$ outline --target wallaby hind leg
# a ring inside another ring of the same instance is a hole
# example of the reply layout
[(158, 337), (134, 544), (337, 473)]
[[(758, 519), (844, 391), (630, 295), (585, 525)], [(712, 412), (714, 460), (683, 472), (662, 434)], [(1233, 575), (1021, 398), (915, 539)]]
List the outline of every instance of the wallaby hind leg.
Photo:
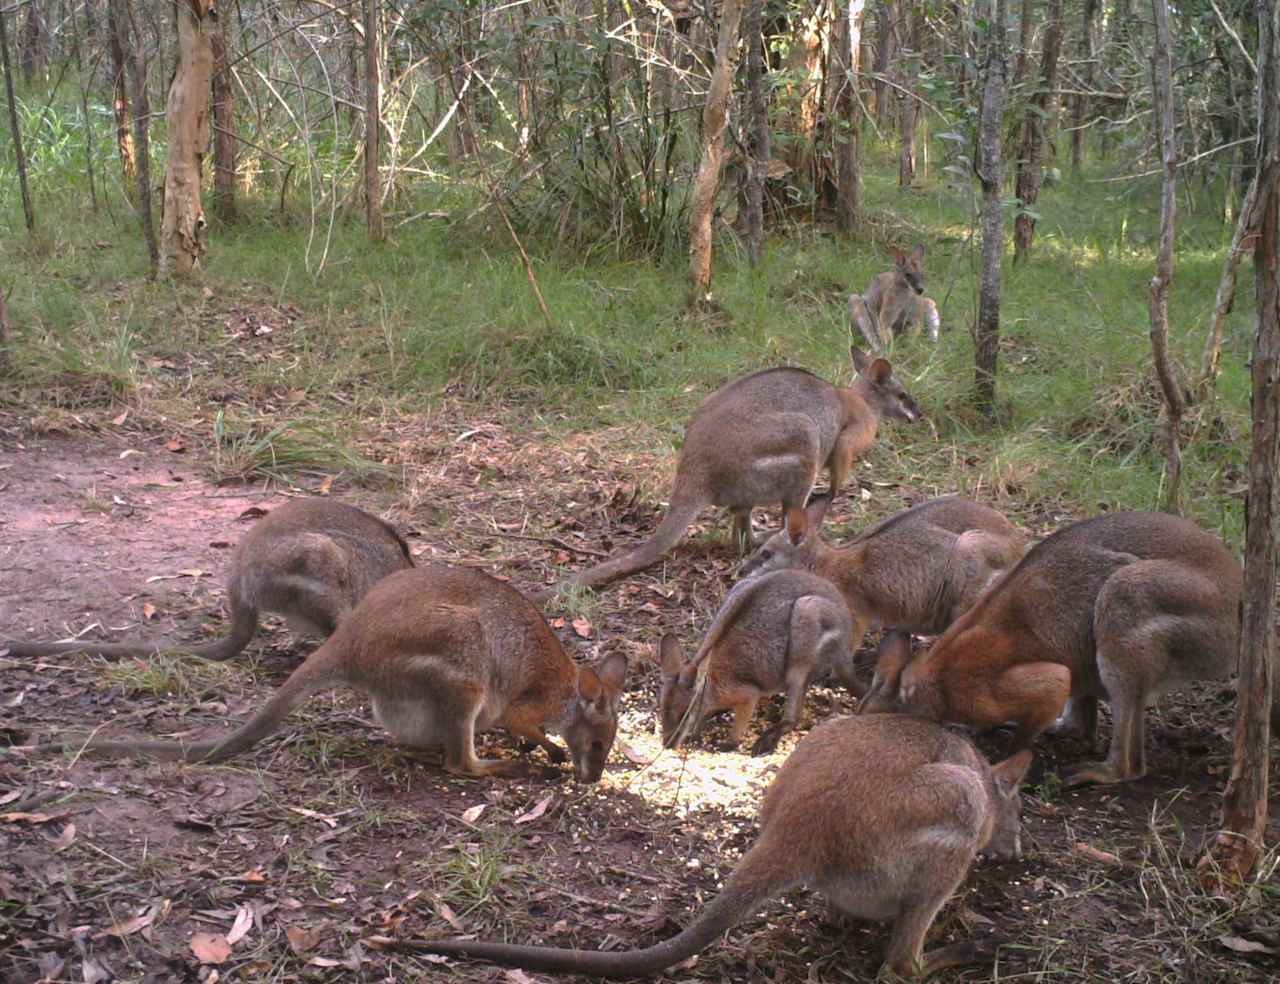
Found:
[(446, 731), (444, 745), (444, 769), (452, 774), (476, 777), (492, 776), (519, 778), (528, 776), (532, 772), (528, 763), (504, 760), (482, 759), (477, 756), (474, 743), (476, 722), (482, 706), (483, 694), (477, 693), (471, 706), (463, 718), (457, 718), (445, 723)]
[(750, 553), (754, 547), (754, 541), (751, 523), (752, 507), (732, 508), (732, 543), (735, 549), (742, 555)]
[(1096, 697), (1081, 696), (1069, 698), (1063, 713), (1049, 730), (1054, 734), (1080, 738), (1091, 746), (1096, 745), (1097, 735), (1098, 701)]
[(954, 864), (944, 866), (938, 863), (941, 859), (936, 855), (946, 849), (936, 849), (922, 869), (937, 872), (941, 869), (947, 872), (946, 877), (930, 879), (933, 884), (925, 884), (923, 879), (918, 887), (923, 894), (905, 901), (893, 925), (892, 935), (885, 961), (892, 971), (903, 977), (911, 978), (924, 977), (943, 967), (956, 965), (945, 958), (962, 956), (960, 950), (948, 955), (943, 952), (949, 948), (926, 955), (923, 950), (926, 935), (938, 913), (958, 887), (967, 871), (972, 852), (968, 859), (957, 856)]
[(859, 294), (852, 294), (849, 301), (849, 311), (851, 327), (856, 329), (866, 343), (870, 350), (878, 354), (884, 354), (885, 348), (879, 331), (876, 326), (874, 316), (863, 295)]
[(994, 692), (992, 706), (1004, 708), (1009, 713), (1008, 718), (1019, 721), (1010, 746), (1010, 755), (1029, 748), (1037, 737), (1049, 728), (1060, 716), (1070, 694), (1071, 678), (1070, 669), (1058, 663), (1036, 662), (1016, 665), (1007, 670), (996, 679), (991, 688)]

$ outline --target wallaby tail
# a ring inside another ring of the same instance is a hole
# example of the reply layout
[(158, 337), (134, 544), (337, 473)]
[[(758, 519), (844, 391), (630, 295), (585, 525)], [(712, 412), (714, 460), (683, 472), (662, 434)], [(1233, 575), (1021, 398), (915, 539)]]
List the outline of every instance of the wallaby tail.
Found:
[(671, 939), (647, 948), (624, 952), (612, 952), (515, 945), (482, 941), (448, 940), (416, 941), (410, 945), (414, 951), (462, 956), (535, 971), (553, 973), (574, 973), (592, 976), (625, 978), (650, 975), (682, 961), (704, 949), (737, 923), (751, 914), (770, 897), (785, 890), (799, 881), (784, 869), (785, 858), (767, 857), (758, 844), (743, 859), (726, 883), (724, 890), (706, 906), (688, 927)]
[(66, 741), (15, 748), (20, 752), (37, 755), (70, 752), (99, 757), (123, 757), (133, 755), (190, 763), (224, 761), (248, 749), (277, 729), (284, 718), (305, 698), (341, 682), (341, 658), (338, 651), (326, 644), (309, 657), (277, 690), (271, 699), (235, 732), (223, 738), (191, 743), (180, 741), (132, 741), (110, 740)]
[(700, 493), (689, 494), (681, 492), (679, 477), (667, 512), (651, 538), (639, 546), (619, 556), (596, 565), (570, 579), (569, 583), (589, 587), (595, 587), (646, 568), (657, 561), (680, 541), (685, 531), (704, 507), (709, 504), (709, 497)]

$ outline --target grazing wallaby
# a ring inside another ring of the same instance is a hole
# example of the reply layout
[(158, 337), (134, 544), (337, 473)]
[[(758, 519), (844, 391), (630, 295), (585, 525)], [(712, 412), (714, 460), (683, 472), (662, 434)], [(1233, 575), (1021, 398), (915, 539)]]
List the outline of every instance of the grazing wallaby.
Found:
[(896, 249), (894, 256), (894, 270), (877, 275), (863, 294), (850, 295), (849, 308), (851, 324), (857, 328), (874, 352), (887, 352), (893, 339), (913, 323), (918, 327), (927, 328), (930, 339), (937, 342), (940, 326), (936, 303), (924, 295), (924, 245), (917, 245), (909, 256)]
[(327, 637), (375, 584), (392, 572), (414, 567), (408, 545), (388, 523), (355, 507), (324, 498), (295, 499), (269, 512), (251, 527), (232, 555), (226, 591), (231, 612), (231, 634), (208, 644), (190, 646), (165, 642), (103, 643), (87, 640), (51, 643), (4, 642), (13, 657), (38, 657), (80, 651), (112, 657), (143, 657), (168, 649), (183, 650), (211, 660), (227, 660), (244, 650), (256, 632), (260, 610), (282, 614), (296, 632)]
[(496, 726), (541, 745), (553, 761), (565, 762), (566, 753), (546, 736), (548, 730), (564, 736), (578, 781), (598, 781), (615, 736), (618, 698), (626, 671), (626, 657), (615, 653), (596, 668), (575, 665), (535, 607), (510, 586), (476, 570), (435, 564), (390, 575), (373, 588), (321, 647), (297, 668), (262, 709), (229, 736), (197, 742), (94, 740), (18, 747), (17, 752), (40, 753), (67, 750), (105, 756), (139, 755), (189, 762), (220, 762), (246, 750), (276, 730), (285, 716), (309, 695), (344, 685), (370, 696), (375, 719), (401, 743), (415, 748), (443, 746), (445, 770), (464, 775), (522, 776), (529, 772), (526, 763), (476, 758), (474, 733)]
[[(787, 698), (782, 721), (765, 731), (751, 749), (752, 755), (771, 754), (783, 734), (797, 726), (806, 689), (811, 678), (833, 668), (843, 683), (859, 695), (853, 672), (852, 621), (838, 589), (820, 576), (801, 571), (778, 571), (739, 582), (728, 594), (693, 659), (686, 662), (675, 635), (664, 635), (660, 645), (661, 690), (660, 712), (663, 741), (668, 747), (684, 736), (696, 734), (710, 714), (731, 708), (734, 716), (727, 749), (739, 747), (762, 695), (786, 691)], [(688, 726), (678, 735), (687, 712), (693, 715)]]
[(829, 469), (832, 491), (840, 489), (854, 460), (873, 444), (881, 416), (914, 422), (920, 416), (916, 404), (894, 376), (890, 364), (885, 359), (872, 359), (854, 346), (851, 357), (858, 376), (850, 388), (837, 387), (802, 369), (773, 368), (742, 377), (718, 389), (701, 404), (688, 425), (667, 513), (650, 540), (624, 554), (597, 565), (571, 579), (570, 583), (593, 587), (652, 565), (677, 544), (690, 524), (707, 505), (727, 507), (733, 515), (733, 536), (738, 545), (750, 545), (752, 507), (781, 503), (786, 511), (801, 511), (821, 469)]
[(886, 962), (898, 975), (925, 976), (943, 968), (974, 962), (985, 954), (977, 944), (956, 944), (925, 953), (922, 945), (935, 916), (964, 879), (978, 850), (1007, 860), (1021, 856), (1019, 786), (1032, 757), (1027, 751), (991, 768), (968, 740), (928, 721), (901, 716), (864, 716), (828, 720), (807, 735), (783, 764), (765, 796), (760, 815), (760, 835), (727, 880), (724, 888), (680, 934), (662, 943), (629, 952), (584, 951), (467, 940), (414, 941), (414, 950), (475, 958), (536, 971), (611, 977), (651, 975), (702, 950), (772, 897), (803, 885), (823, 893), (837, 909), (861, 919), (894, 921)]
[(1090, 741), (1096, 737), (1097, 700), (1109, 701), (1115, 722), (1107, 761), (1079, 767), (1068, 776), (1071, 783), (1127, 781), (1144, 775), (1144, 709), (1162, 694), (1196, 680), (1228, 677), (1237, 655), (1242, 567), (1216, 537), (1183, 518), (1155, 512), (1111, 513), (1067, 526), (1032, 548), (1021, 562), (915, 660), (901, 643), (880, 662), (887, 682), (882, 701), (867, 702), (871, 709), (900, 709), (985, 730), (1011, 721), (1017, 725), (1013, 747), (1025, 748), (1058, 718), (1070, 697), (1065, 725), (1077, 727)]
[[(1017, 563), (1026, 551), (1026, 539), (998, 511), (959, 496), (935, 498), (893, 515), (865, 531), (841, 549), (823, 543), (819, 530), (831, 501), (829, 496), (815, 497), (803, 512), (789, 516), (787, 526), (769, 538), (744, 565), (743, 574), (785, 570), (809, 570), (838, 587), (853, 617), (852, 651), (857, 651), (868, 628), (887, 627), (921, 635), (938, 635), (973, 604), (994, 580)], [(868, 696), (881, 692), (885, 683), (878, 672)]]

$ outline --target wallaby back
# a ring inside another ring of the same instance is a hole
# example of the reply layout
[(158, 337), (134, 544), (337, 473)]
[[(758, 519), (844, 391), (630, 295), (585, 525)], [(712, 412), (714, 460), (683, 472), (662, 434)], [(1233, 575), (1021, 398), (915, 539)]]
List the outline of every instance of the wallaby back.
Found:
[(226, 591), (231, 612), (231, 634), (214, 642), (193, 646), (168, 642), (100, 643), (86, 640), (52, 643), (6, 642), (12, 656), (32, 658), (79, 651), (111, 657), (145, 657), (171, 648), (210, 659), (226, 660), (242, 651), (256, 632), (260, 610), (282, 614), (296, 631), (327, 637), (373, 585), (392, 572), (413, 567), (412, 557), (403, 538), (386, 522), (353, 506), (326, 498), (295, 499), (269, 512), (251, 527), (232, 554)]
[(914, 976), (972, 960), (981, 954), (973, 945), (952, 946), (925, 955), (922, 944), (934, 917), (963, 880), (977, 852), (984, 848), (1001, 857), (1017, 857), (1020, 851), (1018, 786), (1031, 760), (1028, 752), (991, 768), (966, 739), (928, 722), (899, 715), (833, 719), (815, 728), (784, 763), (766, 795), (760, 817), (761, 835), (726, 882), (725, 889), (679, 935), (663, 943), (630, 952), (581, 951), (462, 940), (432, 940), (415, 943), (415, 950), (469, 957), (545, 972), (621, 977), (650, 975), (694, 955), (773, 896), (804, 884), (823, 893), (836, 907), (857, 918), (895, 921), (886, 963), (897, 973)]
[(889, 681), (901, 707), (920, 714), (984, 729), (1016, 721), (1015, 747), (1025, 747), (1059, 715), (1068, 696), (1090, 735), (1096, 725), (1096, 701), (1111, 702), (1115, 726), (1108, 762), (1076, 771), (1072, 782), (1119, 781), (1143, 774), (1143, 708), (1164, 692), (1195, 680), (1226, 677), (1236, 658), (1242, 575), (1239, 563), (1216, 538), (1190, 521), (1161, 512), (1112, 513), (1067, 526), (1032, 548), (1021, 561), (930, 647), (903, 668), (899, 682)]
[(709, 715), (730, 708), (735, 716), (727, 748), (739, 747), (762, 695), (786, 691), (788, 701), (781, 721), (764, 733), (751, 749), (753, 755), (772, 753), (782, 735), (797, 725), (806, 688), (811, 679), (833, 668), (842, 682), (857, 693), (851, 642), (852, 620), (838, 591), (827, 580), (805, 571), (779, 571), (738, 582), (726, 597), (694, 658), (686, 662), (673, 636), (664, 637), (661, 648), (660, 720), (664, 744), (672, 746), (699, 730)]
[(597, 781), (615, 737), (618, 699), (625, 671), (625, 657), (612, 656), (597, 667), (576, 667), (535, 607), (512, 587), (476, 570), (436, 564), (390, 575), (375, 586), (323, 646), (303, 663), (264, 707), (231, 736), (197, 743), (108, 741), (62, 742), (25, 749), (44, 753), (69, 748), (99, 755), (142, 755), (188, 761), (221, 760), (240, 753), (275, 730), (297, 703), (318, 690), (344, 685), (370, 696), (376, 719), (401, 742), (412, 747), (443, 747), (447, 770), (471, 775), (519, 775), (527, 771), (517, 763), (477, 759), (474, 746), (475, 731), (497, 726), (539, 743), (558, 761), (566, 756), (546, 735), (547, 728), (565, 735), (578, 779)]
[(724, 385), (704, 401), (688, 424), (668, 510), (653, 537), (642, 545), (576, 575), (569, 583), (593, 587), (652, 565), (677, 544), (700, 511), (710, 505), (725, 507), (733, 513), (735, 540), (750, 542), (750, 517), (753, 507), (781, 503), (786, 510), (800, 510), (823, 467), (830, 470), (833, 489), (839, 489), (854, 459), (873, 443), (881, 416), (914, 421), (920, 412), (884, 359), (871, 359), (855, 349), (852, 356), (859, 376), (850, 388), (839, 388), (806, 371), (790, 367), (762, 370)]

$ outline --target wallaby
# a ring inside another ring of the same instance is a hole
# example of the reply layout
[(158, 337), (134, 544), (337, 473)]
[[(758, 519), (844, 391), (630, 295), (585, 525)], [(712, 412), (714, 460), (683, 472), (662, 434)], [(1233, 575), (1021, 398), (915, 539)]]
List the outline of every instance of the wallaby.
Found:
[[(733, 722), (726, 750), (738, 749), (762, 696), (786, 691), (786, 703), (781, 721), (764, 732), (751, 749), (752, 756), (774, 752), (782, 735), (796, 727), (809, 681), (833, 667), (843, 684), (859, 694), (853, 674), (852, 621), (838, 589), (821, 577), (804, 571), (779, 571), (741, 581), (728, 593), (693, 660), (686, 661), (676, 636), (666, 634), (660, 642), (661, 687), (659, 704), (663, 742), (669, 747), (698, 732), (711, 713), (732, 708)], [(680, 728), (687, 714), (691, 715), (685, 729)]]
[(850, 352), (858, 376), (850, 388), (835, 386), (800, 368), (775, 368), (753, 373), (723, 386), (702, 402), (688, 425), (668, 509), (653, 536), (642, 545), (576, 575), (569, 583), (594, 587), (650, 566), (676, 545), (701, 510), (708, 505), (727, 507), (733, 515), (733, 539), (743, 549), (751, 544), (751, 512), (754, 507), (781, 503), (786, 511), (801, 511), (821, 469), (828, 468), (833, 492), (842, 486), (854, 461), (872, 445), (882, 416), (913, 422), (921, 415), (914, 401), (895, 378), (888, 360), (871, 358), (854, 346)]
[[(816, 496), (803, 512), (789, 516), (787, 526), (769, 538), (743, 566), (742, 574), (787, 570), (809, 570), (837, 586), (853, 618), (851, 650), (856, 652), (869, 628), (884, 627), (922, 635), (938, 635), (973, 605), (992, 582), (1018, 562), (1026, 551), (1026, 540), (1003, 515), (993, 509), (959, 496), (938, 497), (897, 513), (856, 536), (852, 542), (843, 548), (831, 547), (821, 540), (820, 529), (831, 501), (829, 496)], [(878, 672), (867, 696), (879, 694), (886, 684)]]
[(1091, 742), (1096, 738), (1098, 699), (1110, 702), (1114, 723), (1107, 761), (1085, 765), (1068, 774), (1070, 784), (1120, 782), (1144, 775), (1144, 708), (1163, 694), (1196, 680), (1228, 677), (1237, 656), (1242, 567), (1217, 538), (1185, 519), (1159, 512), (1123, 512), (1104, 515), (1067, 526), (1033, 547), (1019, 563), (923, 653), (913, 658), (902, 642), (881, 661), (887, 683), (881, 700), (864, 702), (869, 709), (898, 709), (983, 730), (1015, 722), (1014, 749), (1027, 748), (1071, 703), (1060, 725), (1077, 729)]
[(892, 341), (911, 324), (927, 329), (930, 339), (937, 342), (940, 326), (936, 303), (924, 295), (924, 275), (923, 262), (925, 251), (923, 244), (916, 246), (909, 256), (896, 249), (894, 255), (894, 269), (876, 276), (863, 294), (850, 295), (849, 310), (851, 324), (858, 329), (873, 351), (882, 354), (888, 351)]
[(321, 647), (290, 675), (269, 702), (231, 735), (197, 742), (92, 740), (17, 747), (13, 750), (30, 754), (67, 750), (105, 756), (140, 755), (187, 762), (217, 762), (241, 753), (275, 731), (287, 714), (309, 695), (344, 685), (370, 696), (375, 719), (400, 742), (413, 748), (443, 747), (446, 771), (465, 775), (523, 776), (530, 771), (526, 763), (476, 758), (474, 733), (497, 726), (543, 747), (554, 762), (565, 762), (566, 753), (546, 736), (548, 730), (564, 736), (578, 781), (597, 782), (615, 737), (618, 698), (626, 671), (626, 657), (615, 653), (596, 667), (575, 665), (536, 608), (512, 587), (474, 569), (435, 564), (390, 575), (374, 587)]
[(111, 657), (143, 657), (171, 649), (189, 652), (210, 660), (228, 660), (243, 650), (255, 635), (260, 611), (280, 613), (299, 634), (328, 637), (370, 589), (390, 573), (415, 566), (406, 543), (390, 524), (353, 506), (325, 498), (295, 499), (269, 512), (251, 527), (232, 555), (226, 591), (232, 617), (230, 635), (200, 646), (166, 642), (105, 643), (88, 640), (50, 643), (0, 642), (16, 658), (32, 658), (71, 652), (84, 652)]
[(617, 952), (573, 950), (465, 940), (414, 941), (415, 951), (463, 956), (536, 971), (610, 977), (653, 975), (698, 953), (772, 897), (804, 885), (823, 893), (836, 908), (858, 919), (894, 921), (886, 962), (900, 976), (925, 976), (943, 968), (974, 962), (991, 952), (972, 942), (923, 951), (924, 938), (936, 915), (965, 878), (978, 850), (1006, 860), (1021, 857), (1019, 785), (1032, 759), (1025, 751), (992, 768), (967, 739), (928, 721), (907, 717), (878, 715), (831, 719), (818, 726), (797, 745), (766, 792), (760, 815), (760, 834), (718, 894), (676, 937), (640, 950)]

